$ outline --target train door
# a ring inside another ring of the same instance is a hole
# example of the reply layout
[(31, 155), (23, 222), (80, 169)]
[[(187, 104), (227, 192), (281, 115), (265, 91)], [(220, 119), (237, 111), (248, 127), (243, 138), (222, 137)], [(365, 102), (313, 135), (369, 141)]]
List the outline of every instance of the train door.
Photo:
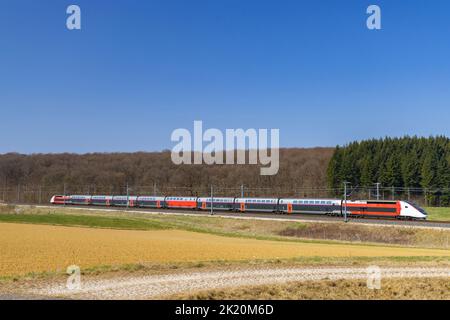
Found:
[(245, 204), (246, 203), (242, 202), (240, 204), (240, 210), (241, 212), (245, 212)]
[(292, 213), (292, 203), (288, 203), (287, 206), (287, 211), (289, 214)]

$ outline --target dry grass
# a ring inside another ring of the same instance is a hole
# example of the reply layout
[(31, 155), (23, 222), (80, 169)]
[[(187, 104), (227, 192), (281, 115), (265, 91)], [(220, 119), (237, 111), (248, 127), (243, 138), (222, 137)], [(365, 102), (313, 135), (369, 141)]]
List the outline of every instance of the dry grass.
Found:
[(397, 227), (372, 226), (353, 224), (330, 224), (310, 223), (305, 225), (298, 225), (290, 226), (279, 231), (278, 234), (282, 236), (309, 239), (314, 239), (333, 240), (356, 242), (377, 243), (384, 243), (396, 245), (411, 246), (445, 248), (450, 248), (450, 230), (434, 229), (425, 229)]
[(284, 284), (254, 286), (203, 291), (194, 293), (173, 295), (168, 299), (201, 299), (199, 300), (248, 299), (289, 299), (293, 300), (328, 299), (345, 299), (349, 300), (362, 299), (366, 300), (381, 299), (393, 300), (391, 299), (437, 300), (439, 299), (446, 300), (450, 299), (450, 280), (447, 278), (410, 278), (408, 279), (386, 279), (381, 281), (381, 290), (372, 290), (368, 289), (365, 280), (330, 280), (299, 282), (295, 282)]
[(0, 223), (0, 276), (27, 274), (31, 272), (62, 271), (68, 266), (74, 264), (87, 268), (102, 265), (117, 265), (143, 263), (159, 263), (225, 260), (279, 259), (301, 257), (378, 257), (391, 256), (402, 257), (425, 256), (450, 256), (450, 251), (446, 250), (374, 246), (273, 241), (221, 236), (177, 230), (156, 230), (150, 231), (118, 230), (7, 223)]

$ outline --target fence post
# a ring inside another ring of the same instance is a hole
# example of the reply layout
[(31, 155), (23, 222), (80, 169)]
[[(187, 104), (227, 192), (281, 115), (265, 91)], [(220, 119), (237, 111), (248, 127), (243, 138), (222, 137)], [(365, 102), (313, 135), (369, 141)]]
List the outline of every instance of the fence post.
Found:
[(126, 207), (128, 210), (129, 206), (129, 186), (127, 181), (126, 187), (127, 199), (127, 203)]
[(211, 206), (210, 210), (211, 208), (210, 212), (210, 215), (214, 215), (213, 206), (214, 201), (213, 200), (213, 185), (211, 185), (211, 199), (210, 208)]
[(5, 202), (6, 202), (5, 199), (6, 201), (6, 197), (7, 181), (5, 177), (4, 189), (3, 190), (2, 201)]

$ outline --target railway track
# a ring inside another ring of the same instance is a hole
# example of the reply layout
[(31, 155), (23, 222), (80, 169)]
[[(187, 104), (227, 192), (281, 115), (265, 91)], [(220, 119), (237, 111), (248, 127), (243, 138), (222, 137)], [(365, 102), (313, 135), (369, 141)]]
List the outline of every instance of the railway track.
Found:
[[(274, 220), (279, 221), (294, 221), (338, 223), (343, 221), (343, 217), (339, 217), (319, 215), (293, 214), (289, 215), (283, 214), (277, 214), (248, 212), (244, 213), (220, 211), (214, 211), (214, 216), (230, 218), (247, 219)], [(349, 223), (380, 225), (391, 226), (420, 227), (427, 228), (450, 228), (450, 221), (435, 221), (401, 220), (374, 218), (361, 218), (349, 217)], [(97, 211), (122, 211), (159, 214), (189, 215), (192, 216), (211, 216), (209, 211), (171, 209), (137, 208), (113, 207), (91, 207), (72, 205), (66, 205), (65, 208), (79, 209)], [(47, 205), (38, 205), (35, 207), (44, 208), (55, 208), (55, 206)], [(24, 204), (15, 204), (18, 205), (26, 205)]]

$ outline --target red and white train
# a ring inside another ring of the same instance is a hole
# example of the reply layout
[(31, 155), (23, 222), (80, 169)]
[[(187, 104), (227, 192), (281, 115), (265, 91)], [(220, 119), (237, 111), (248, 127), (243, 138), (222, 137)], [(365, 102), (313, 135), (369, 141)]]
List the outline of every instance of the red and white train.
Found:
[(54, 195), (50, 202), (57, 205), (81, 205), (149, 208), (164, 209), (178, 209), (211, 210), (211, 205), (216, 210), (238, 212), (266, 212), (284, 214), (313, 214), (337, 216), (343, 216), (346, 210), (349, 217), (369, 217), (424, 220), (428, 217), (424, 209), (413, 203), (405, 201), (380, 201), (368, 200), (346, 201), (335, 199), (303, 199), (281, 198), (249, 198), (215, 197), (211, 201), (210, 197), (148, 196), (142, 196), (74, 195)]

